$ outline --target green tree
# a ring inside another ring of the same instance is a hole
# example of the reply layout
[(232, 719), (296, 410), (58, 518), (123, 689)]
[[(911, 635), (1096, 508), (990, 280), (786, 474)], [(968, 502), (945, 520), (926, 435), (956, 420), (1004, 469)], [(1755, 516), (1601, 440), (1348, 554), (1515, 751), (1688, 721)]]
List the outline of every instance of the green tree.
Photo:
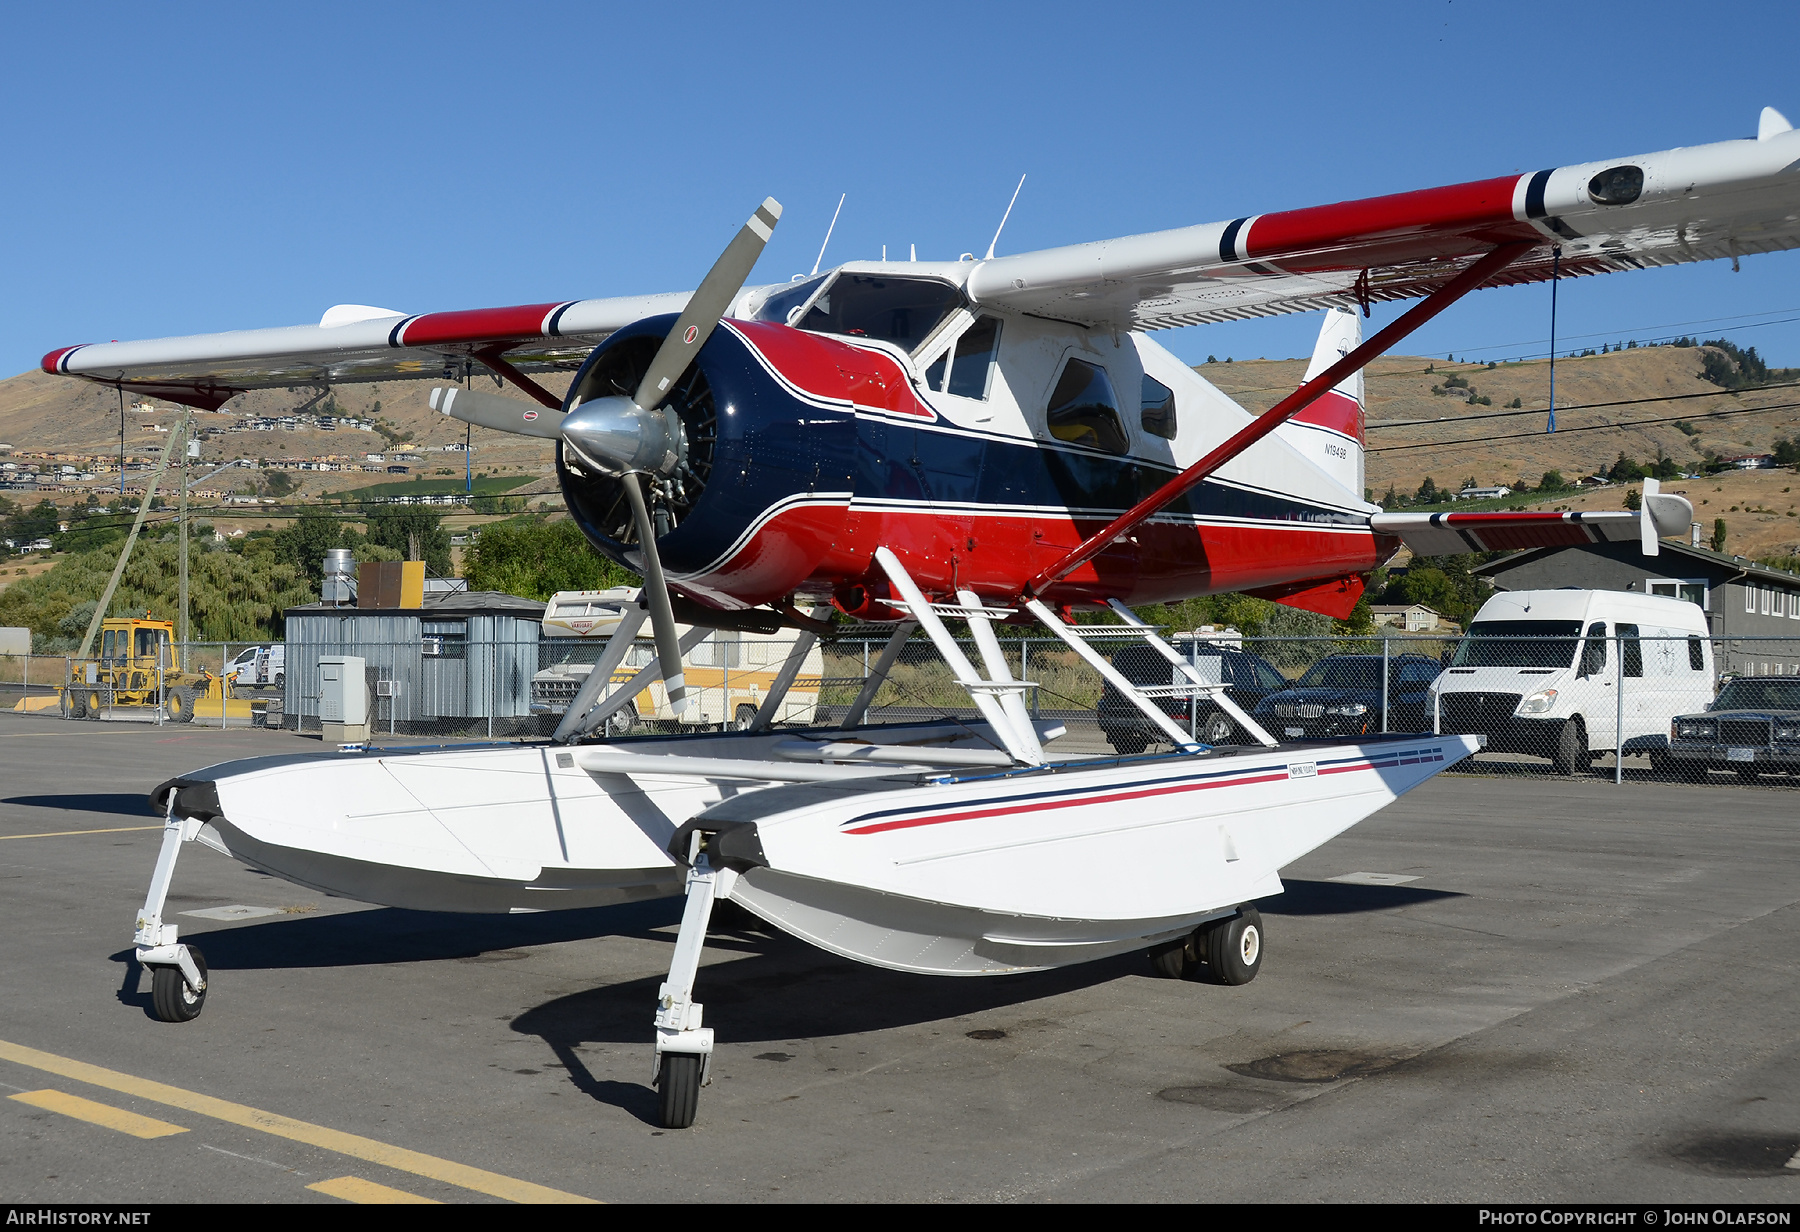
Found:
[(1640, 490), (1636, 488), (1631, 488), (1626, 491), (1623, 503), (1625, 509), (1636, 512), (1642, 508), (1642, 500)]
[(1714, 552), (1724, 553), (1727, 537), (1727, 525), (1724, 517), (1719, 517), (1715, 519), (1711, 540), (1711, 547)]
[(1434, 503), (1440, 499), (1439, 489), (1432, 478), (1427, 475), (1414, 496), (1417, 503), (1425, 504)]
[(1610, 469), (1606, 472), (1606, 477), (1614, 482), (1629, 482), (1643, 478), (1644, 473), (1643, 468), (1633, 461), (1627, 458), (1622, 449), (1617, 459)]
[(1552, 493), (1564, 490), (1568, 485), (1561, 472), (1553, 469), (1544, 472), (1537, 487), (1540, 492)]
[(641, 584), (638, 576), (594, 552), (572, 520), (548, 521), (528, 517), (487, 525), (465, 553), (463, 572), (472, 590), (492, 590), (544, 601), (557, 591), (606, 589), (610, 587)]
[(449, 531), (442, 526), (442, 515), (418, 506), (380, 506), (371, 511), (367, 521), (367, 541), (400, 553), (400, 559), (418, 559), (424, 561), (428, 576), (449, 577), (452, 568)]

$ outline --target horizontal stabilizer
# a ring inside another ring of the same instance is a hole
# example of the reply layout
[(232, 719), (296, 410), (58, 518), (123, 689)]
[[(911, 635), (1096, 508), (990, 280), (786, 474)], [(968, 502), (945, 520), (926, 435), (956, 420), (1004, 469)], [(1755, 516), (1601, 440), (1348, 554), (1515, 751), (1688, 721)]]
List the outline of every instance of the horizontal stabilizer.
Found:
[(1398, 537), (1418, 556), (1452, 555), (1471, 551), (1504, 551), (1553, 546), (1567, 546), (1603, 542), (1643, 542), (1646, 554), (1655, 554), (1654, 546), (1659, 536), (1683, 534), (1691, 522), (1692, 506), (1684, 497), (1647, 491), (1644, 512), (1652, 518), (1653, 534), (1646, 534), (1639, 512), (1602, 512), (1380, 513), (1370, 519), (1374, 532)]

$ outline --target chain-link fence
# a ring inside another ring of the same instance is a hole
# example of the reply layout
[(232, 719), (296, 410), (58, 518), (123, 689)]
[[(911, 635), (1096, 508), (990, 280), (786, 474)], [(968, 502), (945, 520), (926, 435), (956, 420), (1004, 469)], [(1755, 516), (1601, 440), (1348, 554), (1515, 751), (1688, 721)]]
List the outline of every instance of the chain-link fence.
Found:
[[(1255, 742), (1220, 693), (1279, 741), (1340, 740), (1432, 731), (1479, 734), (1486, 746), (1454, 773), (1585, 776), (1721, 785), (1800, 786), (1800, 639), (1641, 635), (1629, 625), (1596, 625), (1522, 637), (1407, 635), (1268, 638), (1164, 633), (1203, 682), (1199, 685), (1123, 626), (1083, 626), (1083, 641), (1192, 739), (1219, 746)], [(326, 699), (319, 661), (338, 649), (363, 659), (370, 734), (533, 739), (551, 734), (607, 649), (604, 639), (487, 640), (431, 633), (416, 642), (305, 649), (281, 644), (195, 643), (173, 646), (165, 664), (116, 657), (0, 656), (0, 708), (54, 717), (321, 730)], [(831, 728), (858, 723), (979, 722), (979, 712), (947, 662), (921, 631), (895, 646), (890, 627), (862, 626), (806, 648), (773, 721), (780, 726)], [(742, 728), (761, 710), (801, 639), (793, 631), (768, 637), (720, 632), (690, 649), (683, 664), (690, 706), (676, 716), (655, 672), (644, 674), (656, 651), (641, 637), (613, 669), (610, 688), (630, 693), (603, 735)], [(1065, 729), (1052, 754), (1133, 754), (1171, 747), (1168, 733), (1064, 641), (1004, 628), (999, 643), (1009, 674), (1024, 682), (1033, 719)], [(984, 662), (973, 639), (957, 643), (973, 664)]]

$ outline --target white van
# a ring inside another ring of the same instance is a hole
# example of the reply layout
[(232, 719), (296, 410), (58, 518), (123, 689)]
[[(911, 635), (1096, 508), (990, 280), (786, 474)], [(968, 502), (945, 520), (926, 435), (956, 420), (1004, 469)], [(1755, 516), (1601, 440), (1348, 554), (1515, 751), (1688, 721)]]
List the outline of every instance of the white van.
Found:
[(1438, 729), (1446, 733), (1486, 735), (1488, 750), (1548, 756), (1563, 775), (1585, 771), (1593, 753), (1620, 749), (1663, 757), (1672, 717), (1703, 708), (1715, 693), (1714, 663), (1705, 614), (1695, 603), (1668, 597), (1572, 589), (1500, 592), (1484, 603), (1448, 666), (1432, 685)]
[(227, 674), (236, 672), (235, 682), (242, 685), (272, 685), (279, 688), (285, 684), (285, 644), (266, 644), (247, 648), (224, 668)]
[[(679, 717), (670, 710), (660, 677), (654, 680), (608, 721), (607, 732), (617, 736), (639, 722), (676, 722), (686, 725), (746, 727), (756, 713), (800, 636), (797, 630), (785, 629), (769, 635), (718, 630), (688, 653), (683, 668), (689, 703)], [(626, 609), (636, 607), (639, 593), (636, 588), (616, 588), (604, 591), (557, 592), (547, 604), (542, 621), (546, 666), (533, 677), (531, 711), (540, 714), (565, 714)], [(774, 721), (778, 723), (811, 723), (815, 718), (823, 668), (822, 650), (815, 643), (801, 665)], [(624, 684), (656, 656), (652, 633), (646, 620), (625, 659), (613, 673), (612, 684)], [(677, 636), (686, 636), (691, 626), (677, 624)]]

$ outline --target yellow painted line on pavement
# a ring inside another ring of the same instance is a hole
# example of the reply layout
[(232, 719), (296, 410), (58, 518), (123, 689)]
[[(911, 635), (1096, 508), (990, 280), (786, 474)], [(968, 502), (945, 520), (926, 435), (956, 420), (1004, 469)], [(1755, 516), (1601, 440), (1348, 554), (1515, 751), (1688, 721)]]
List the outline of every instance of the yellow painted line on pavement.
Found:
[(87, 834), (99, 834), (162, 829), (162, 824), (140, 826), (92, 829), (10, 835), (0, 835), (1, 840), (71, 836)]
[(345, 1176), (307, 1185), (308, 1189), (357, 1204), (443, 1204), (435, 1200), (352, 1176)]
[(129, 1134), (142, 1139), (152, 1139), (187, 1132), (187, 1128), (52, 1089), (13, 1094), (9, 1099)]
[(350, 1133), (321, 1126), (20, 1045), (0, 1040), (0, 1059), (97, 1086), (182, 1109), (319, 1148), (492, 1196), (519, 1203), (596, 1203), (592, 1199), (414, 1151)]

